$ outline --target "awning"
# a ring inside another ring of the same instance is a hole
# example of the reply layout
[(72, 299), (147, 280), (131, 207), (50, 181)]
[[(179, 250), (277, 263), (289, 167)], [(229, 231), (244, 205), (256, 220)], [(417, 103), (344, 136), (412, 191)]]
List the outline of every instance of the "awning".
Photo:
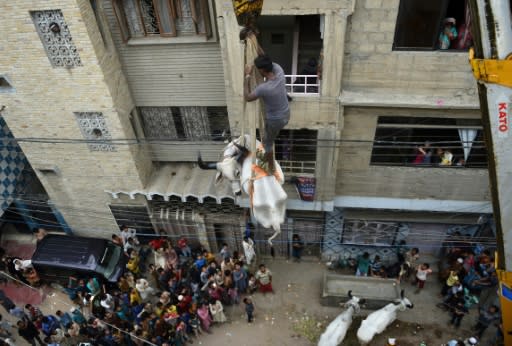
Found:
[(173, 196), (179, 197), (185, 203), (189, 197), (196, 198), (201, 204), (207, 198), (213, 198), (220, 204), (224, 198), (228, 198), (234, 201), (235, 197), (231, 189), (230, 184), (226, 181), (216, 185), (215, 182), (216, 170), (203, 170), (191, 163), (167, 163), (161, 165), (153, 173), (148, 183), (144, 189), (140, 190), (104, 190), (109, 193), (116, 199), (122, 194), (129, 195), (133, 200), (137, 194), (144, 195), (148, 200), (152, 200), (156, 196), (161, 196), (166, 202)]
[(0, 194), (1, 198), (0, 209), (0, 217), (12, 202), (16, 194), (21, 192), (25, 186), (23, 180), (23, 171), (25, 170), (27, 163), (26, 157), (15, 140), (4, 119), (0, 116), (0, 134), (1, 138), (0, 143)]

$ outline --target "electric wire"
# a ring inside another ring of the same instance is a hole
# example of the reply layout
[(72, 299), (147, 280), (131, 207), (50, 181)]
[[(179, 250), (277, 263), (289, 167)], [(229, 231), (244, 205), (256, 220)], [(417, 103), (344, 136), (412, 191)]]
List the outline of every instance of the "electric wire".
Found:
[[(365, 140), (343, 139), (334, 140), (314, 139), (316, 140), (307, 139), (312, 144), (293, 144), (294, 151), (281, 149), (291, 144), (276, 144), (276, 155), (300, 156), (300, 161), (305, 159), (304, 155), (311, 155), (311, 161), (315, 161), (316, 153), (308, 153), (300, 150), (330, 148), (335, 148), (347, 150), (351, 149), (358, 149), (357, 144), (361, 145), (365, 143), (374, 143), (373, 147), (372, 158), (385, 157), (406, 157), (412, 160), (415, 155), (414, 150), (423, 142), (407, 142), (375, 140)], [(201, 142), (180, 142), (179, 145), (175, 143), (159, 143), (157, 148), (152, 147), (148, 149), (147, 146), (152, 146), (154, 143), (149, 140), (148, 144), (141, 144), (135, 153), (142, 154), (146, 154), (153, 160), (158, 161), (162, 159), (160, 155), (171, 154), (175, 154), (181, 152), (186, 152), (183, 147), (185, 145), (199, 146)], [(476, 141), (470, 141), (467, 143), (472, 143), (471, 162), (472, 165), (486, 165), (488, 160), (476, 161), (477, 158), (486, 158), (487, 154), (475, 152), (480, 149), (484, 150), (485, 146)], [(439, 141), (438, 144), (442, 145), (445, 149), (454, 149), (457, 151), (456, 155), (462, 156), (463, 150), (464, 142), (456, 141)], [(208, 147), (209, 142), (204, 142), (205, 146), (199, 149), (198, 152), (214, 152), (221, 156), (216, 147)], [(87, 140), (69, 139), (64, 143), (76, 143), (80, 144), (85, 143), (107, 143), (104, 141), (95, 141)], [(385, 149), (402, 150), (410, 150), (410, 153), (380, 153), (376, 151)], [(60, 146), (50, 148), (53, 154), (60, 151), (64, 154), (68, 154), (69, 150)], [(48, 155), (48, 151), (40, 151), (36, 150), (30, 150), (31, 155)], [(181, 147), (179, 149), (162, 147), (162, 145), (169, 145)], [(338, 142), (355, 144), (353, 146), (339, 145)], [(322, 145), (321, 142), (334, 142), (334, 144)], [(27, 139), (27, 141), (41, 141), (41, 139)], [(458, 145), (445, 145), (456, 142)], [(400, 165), (406, 164), (406, 162), (401, 162)], [(388, 162), (392, 165), (396, 163)]]
[[(420, 249), (425, 248), (430, 248), (435, 245), (436, 249), (447, 248), (451, 248), (454, 244), (461, 248), (472, 249), (477, 245), (481, 245), (490, 248), (495, 248), (497, 244), (496, 239), (492, 238), (488, 240), (478, 239), (478, 237), (473, 237), (469, 239), (450, 239), (448, 234), (443, 237), (435, 237), (429, 236), (427, 241), (410, 243), (402, 244), (404, 245), (387, 242), (377, 242), (373, 244), (362, 244), (344, 241), (340, 241), (335, 245), (344, 246), (382, 248), (407, 248), (416, 247)], [(196, 233), (157, 234), (151, 233), (143, 233), (137, 232), (137, 237), (156, 238), (160, 237), (169, 238), (175, 241), (185, 237), (189, 240), (194, 240), (200, 243), (205, 237), (200, 236)], [(264, 245), (268, 245), (268, 241), (262, 237), (267, 235), (264, 231), (252, 230), (255, 236), (253, 240), (255, 244), (260, 243)], [(206, 237), (214, 237), (217, 241), (226, 242), (239, 239), (232, 237), (226, 237), (218, 236), (214, 229), (206, 232)], [(318, 245), (323, 246), (328, 242), (303, 238), (305, 245)], [(282, 245), (290, 244), (290, 240), (276, 238), (271, 242)], [(409, 233), (408, 236), (413, 235), (419, 236), (425, 234), (422, 232), (417, 234)], [(14, 220), (12, 223), (24, 224), (23, 222)], [(92, 229), (87, 229), (83, 231), (97, 231)], [(387, 240), (393, 236), (382, 237)], [(286, 236), (288, 235), (282, 232), (282, 237)], [(46, 225), (49, 227), (55, 226), (53, 225)], [(294, 232), (302, 235), (300, 232)]]
[[(427, 247), (431, 244), (438, 245), (440, 242), (439, 248), (450, 247), (449, 243), (457, 243), (461, 240), (450, 240), (448, 234), (433, 233), (429, 234), (422, 231), (408, 232), (408, 237), (423, 236), (428, 238), (419, 243), (409, 243), (403, 246), (408, 247), (414, 246), (420, 248)], [(164, 234), (146, 233), (137, 231), (137, 236), (153, 238), (164, 237), (178, 239), (184, 237), (199, 241), (205, 237), (198, 236), (197, 232), (177, 232), (174, 234), (164, 233)], [(339, 245), (348, 245), (360, 247), (366, 246), (379, 247), (394, 247), (400, 245), (389, 243), (389, 238), (394, 238), (387, 233), (380, 235), (371, 234), (371, 238), (381, 238), (386, 241), (381, 243), (377, 242), (373, 244), (361, 244), (344, 241), (339, 243)], [(463, 246), (470, 248), (477, 244), (496, 247), (496, 239), (493, 237), (472, 237), (463, 241), (468, 245)], [(214, 230), (207, 230), (206, 235), (212, 236), (218, 241), (226, 241), (237, 240), (236, 237), (226, 237), (218, 236)], [(308, 245), (318, 244), (323, 245), (327, 242), (320, 240), (318, 241), (310, 239), (305, 239)], [(253, 234), (262, 236), (266, 235), (265, 230), (254, 229)], [(275, 239), (275, 243), (289, 243), (289, 240), (283, 240)], [(260, 237), (255, 237), (254, 241), (264, 243), (268, 242), (264, 239), (257, 239)], [(58, 226), (58, 224), (41, 224), (40, 226), (54, 227)], [(301, 232), (309, 232), (313, 229), (303, 228)], [(23, 223), (22, 221), (12, 220), (11, 223)], [(289, 232), (291, 227), (285, 227), (282, 228)], [(96, 231), (91, 229), (86, 229), (87, 232)], [(294, 233), (300, 233), (294, 228)], [(397, 231), (399, 227), (392, 227), (397, 229), (393, 231)], [(43, 219), (38, 219), (42, 221), (48, 221)]]
[[(112, 219), (110, 217), (112, 214), (108, 211), (96, 209), (88, 209), (81, 207), (62, 206), (62, 207), (58, 209), (67, 210), (71, 212), (78, 212), (74, 215), (90, 216), (91, 218), (95, 218), (99, 214), (103, 214), (109, 216), (108, 219)], [(141, 212), (133, 211), (133, 209), (128, 209), (130, 207), (111, 205), (116, 208), (116, 211), (133, 216), (138, 216), (143, 218), (149, 215), (147, 212)], [(37, 207), (38, 206), (48, 206), (48, 204), (37, 201), (30, 201), (24, 200), (23, 204), (24, 203)], [(478, 214), (480, 213), (467, 207), (465, 208), (460, 208), (454, 213), (461, 215), (469, 210), (471, 210), (473, 214)], [(191, 212), (187, 212), (184, 207), (175, 206), (176, 210), (169, 210), (170, 213), (178, 214), (184, 210), (187, 214), (188, 217)], [(158, 214), (158, 211), (155, 212), (159, 207), (161, 211), (164, 208), (168, 209), (172, 207), (168, 207), (162, 206), (163, 207), (156, 206), (153, 210), (153, 214)], [(437, 215), (446, 214), (442, 212), (428, 212), (428, 215), (435, 217), (437, 213)], [(44, 210), (32, 209), (25, 209), (39, 212), (37, 211), (43, 212), (52, 213)], [(303, 219), (299, 217), (300, 218), (293, 218), (296, 220), (311, 220), (306, 218)], [(452, 218), (455, 218), (459, 215), (453, 215)], [(24, 209), (23, 207), (17, 209)], [(383, 221), (384, 223), (387, 221)]]
[[(75, 207), (67, 205), (59, 206), (59, 209), (77, 211), (83, 213), (84, 211), (94, 218), (99, 213), (111, 216), (111, 212), (106, 211), (103, 209), (95, 209), (80, 207)], [(117, 210), (130, 215), (139, 216), (143, 217), (148, 215), (147, 211), (143, 212), (135, 211), (128, 206), (124, 205), (110, 205)], [(475, 210), (472, 206), (458, 208), (454, 211), (450, 212), (454, 218), (469, 212), (476, 214), (486, 214), (483, 209), (479, 210)], [(33, 200), (21, 198), (16, 198), (13, 200), (33, 206), (48, 206), (47, 202), (39, 200)], [(172, 204), (168, 206), (166, 202), (164, 206), (157, 205), (153, 208), (170, 208), (174, 207), (177, 209), (173, 212), (177, 213), (179, 209), (186, 210), (187, 208), (179, 205), (173, 206)], [(429, 211), (428, 214), (433, 216), (447, 213), (443, 212)], [(399, 209), (386, 209), (390, 212), (397, 211), (397, 212), (402, 211)], [(491, 205), (491, 202), (486, 202), (485, 205)], [(51, 206), (56, 205), (52, 203)]]
[[(396, 141), (390, 141), (388, 142), (380, 140), (369, 141), (369, 140), (363, 141), (365, 140), (313, 140), (308, 138), (303, 140), (312, 141), (327, 141), (331, 142), (334, 141), (339, 142), (345, 142), (370, 143), (376, 143), (374, 142), (383, 143), (389, 143), (396, 144)], [(48, 143), (53, 144), (57, 143), (53, 137), (49, 143), (46, 139), (30, 138), (19, 138), (15, 140), (22, 141), (40, 143)], [(105, 143), (105, 141), (94, 141), (78, 139), (64, 139), (66, 140), (58, 139), (64, 141), (63, 143)], [(402, 142), (408, 144), (416, 144), (419, 142)], [(141, 140), (136, 140), (136, 144), (140, 144)], [(299, 141), (299, 139), (290, 139), (293, 141)], [(186, 143), (189, 144), (197, 145), (197, 143)], [(126, 177), (124, 176), (110, 176), (113, 177)], [(389, 156), (389, 154), (381, 154), (384, 156)], [(452, 141), (444, 143), (454, 143)], [(369, 185), (366, 181), (365, 186)], [(108, 176), (100, 176), (105, 178)], [(112, 141), (110, 140), (107, 142), (109, 143)], [(184, 143), (180, 143), (181, 146)], [(311, 146), (315, 146), (312, 143)], [(160, 141), (163, 139), (159, 139)], [(110, 219), (110, 217), (107, 218)]]
[[(447, 234), (439, 234), (439, 232), (427, 232), (423, 231), (419, 232), (409, 231), (407, 236), (417, 236), (428, 237), (427, 242), (423, 241), (422, 246), (426, 246), (425, 244), (430, 242), (434, 243), (444, 241), (446, 241)], [(473, 237), (468, 241), (473, 244), (480, 243), (484, 243), (490, 245), (495, 245), (496, 241), (495, 237)], [(193, 239), (195, 238), (200, 239), (196, 232), (188, 233), (180, 232), (176, 234), (167, 234), (166, 236), (177, 238), (185, 236)], [(324, 224), (318, 224), (320, 225), (302, 227), (302, 231), (306, 232), (308, 231), (324, 231)], [(153, 224), (149, 221), (142, 222), (151, 224), (145, 227), (140, 225), (141, 221), (137, 221), (137, 225), (126, 225), (141, 229), (149, 229), (154, 230)], [(197, 222), (189, 221), (191, 223), (180, 223), (176, 225), (171, 223), (169, 226), (182, 227), (197, 227)], [(47, 222), (49, 221), (47, 220), (31, 216), (23, 213), (24, 212), (18, 213), (11, 211), (15, 214), (36, 220)], [(159, 237), (160, 234), (140, 232), (136, 233), (141, 236), (152, 237)], [(231, 226), (239, 228), (241, 227), (239, 223), (220, 223), (216, 222), (216, 224), (223, 226)], [(295, 225), (284, 224), (283, 228), (288, 231)], [(324, 241), (308, 241), (309, 244), (324, 244)], [(55, 227), (61, 225), (57, 222), (53, 222), (49, 226)], [(37, 212), (51, 214), (51, 212), (43, 210), (37, 210)], [(231, 240), (234, 238), (223, 238), (215, 237), (219, 240)], [(258, 230), (256, 233), (264, 234), (266, 230)], [(391, 225), (392, 228), (399, 229), (400, 225)], [(357, 220), (357, 222), (371, 222), (373, 221), (361, 220)], [(388, 222), (391, 224), (396, 224), (396, 222)], [(27, 212), (35, 210), (24, 210)], [(280, 242), (288, 242), (286, 241), (277, 241)], [(84, 215), (90, 217), (92, 215)], [(214, 234), (214, 230), (210, 230)], [(75, 215), (78, 216), (85, 216), (83, 215)], [(387, 235), (386, 238), (390, 238)]]
[[(206, 140), (204, 141), (187, 139), (165, 138), (153, 138), (135, 139), (125, 138), (97, 140), (76, 138), (60, 138), (54, 137), (50, 138), (38, 137), (21, 137), (13, 138), (0, 136), (0, 141), (4, 143), (9, 142), (47, 144), (51, 145), (62, 144), (99, 144), (128, 145), (133, 145), (156, 144), (166, 146), (174, 146), (178, 145), (183, 146), (195, 146), (203, 144), (212, 145), (210, 144), (227, 145), (226, 142)], [(424, 145), (425, 140), (413, 141), (398, 141), (394, 139), (385, 140), (381, 138), (369, 139), (348, 139), (340, 138), (336, 139), (314, 138), (277, 138), (278, 144), (283, 145), (293, 144), (305, 147), (326, 143), (372, 143), (376, 142), (397, 143), (413, 145)], [(453, 136), (431, 136), (434, 138), (445, 138), (448, 140), (429, 141), (434, 148), (436, 144), (456, 143), (469, 144), (475, 143), (484, 145), (485, 141), (480, 140), (466, 141), (459, 139), (454, 139)], [(12, 150), (23, 151), (13, 147)], [(403, 136), (403, 138), (411, 138), (411, 136)], [(415, 136), (418, 138), (423, 138), (426, 136)]]

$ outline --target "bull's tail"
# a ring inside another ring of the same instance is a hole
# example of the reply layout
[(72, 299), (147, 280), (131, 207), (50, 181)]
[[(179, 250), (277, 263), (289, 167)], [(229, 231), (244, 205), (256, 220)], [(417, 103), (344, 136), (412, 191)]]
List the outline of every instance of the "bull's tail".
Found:
[(274, 233), (268, 240), (268, 242), (271, 247), (273, 246), (272, 241), (274, 239), (281, 233), (280, 227), (276, 227), (278, 228), (274, 228)]

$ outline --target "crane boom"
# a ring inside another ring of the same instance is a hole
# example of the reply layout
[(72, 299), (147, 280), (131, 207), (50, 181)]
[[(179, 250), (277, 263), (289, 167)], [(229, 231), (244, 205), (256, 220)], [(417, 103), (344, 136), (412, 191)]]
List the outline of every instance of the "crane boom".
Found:
[(500, 298), (505, 345), (512, 345), (512, 156), (510, 152), (512, 145), (512, 118), (510, 114), (512, 103), (512, 22), (509, 1), (497, 0), (470, 0), (471, 15), (474, 20), (472, 30), (475, 44), (474, 53), (470, 52), (470, 61), (475, 77), (478, 81), (478, 89), (486, 142), (489, 155), (489, 174), (494, 216), (496, 224), (498, 251), (496, 258), (496, 266), (499, 282), (499, 288), (498, 293)]

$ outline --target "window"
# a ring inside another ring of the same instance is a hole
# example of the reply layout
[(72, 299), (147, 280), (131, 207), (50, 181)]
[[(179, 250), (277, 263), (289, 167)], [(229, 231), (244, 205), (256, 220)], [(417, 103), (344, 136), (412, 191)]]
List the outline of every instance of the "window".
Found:
[(91, 151), (115, 151), (115, 146), (111, 142), (111, 136), (107, 126), (106, 120), (101, 112), (74, 112), (78, 125), (83, 136), (87, 141), (88, 146)]
[(392, 222), (371, 221), (361, 220), (352, 220), (346, 219), (343, 224), (342, 240), (341, 244), (356, 244), (360, 245), (364, 244), (368, 245), (385, 246), (392, 246), (399, 227), (398, 223)]
[(147, 206), (121, 205), (109, 205), (110, 210), (118, 226), (126, 225), (127, 227), (136, 229), (138, 239), (145, 243), (155, 238), (153, 236), (155, 232), (149, 216)]
[(124, 42), (128, 41), (131, 38), (157, 36), (170, 37), (181, 36), (202, 35), (208, 38), (212, 36), (212, 32), (208, 0), (112, 0), (114, 9)]
[[(325, 224), (325, 213), (300, 211), (295, 211), (287, 210), (287, 217), (286, 226), (282, 229), (283, 233), (288, 233), (289, 240), (295, 233), (299, 235), (304, 244), (303, 255), (310, 256), (321, 256), (321, 255)], [(288, 245), (291, 251), (291, 243), (285, 244), (282, 245)]]
[(42, 227), (51, 232), (63, 232), (70, 228), (62, 221), (62, 216), (57, 217), (58, 212), (55, 207), (52, 206), (50, 201), (39, 198), (43, 195), (39, 195), (32, 201), (26, 202), (22, 200), (17, 200), (7, 208), (5, 207), (5, 211), (2, 216), (2, 222), (6, 223), (10, 223), (15, 227), (19, 227), (20, 231), (25, 229), (26, 226), (29, 232), (34, 228)]
[(265, 48), (265, 52), (275, 60), (284, 70), (286, 77), (286, 85), (288, 92), (296, 95), (307, 96), (318, 96), (320, 89), (322, 54), (323, 43), (322, 32), (322, 15), (301, 15), (297, 16), (287, 15), (268, 15), (262, 16), (258, 19), (258, 26), (261, 32), (259, 38), (261, 46)]
[(406, 117), (379, 117), (376, 131), (371, 160), (372, 165), (431, 167), (454, 167), (483, 168), (487, 167), (487, 154), (480, 119), (427, 118), (419, 117), (410, 118)]
[(199, 141), (223, 140), (229, 136), (229, 121), (226, 107), (210, 107), (190, 106), (188, 107), (139, 107), (138, 110), (141, 118), (145, 136), (149, 139), (166, 139), (177, 140), (181, 139)]
[(281, 130), (278, 137), (275, 142), (275, 152), (276, 158), (279, 162), (283, 170), (288, 174), (301, 174), (308, 173), (314, 175), (315, 171), (316, 163), (317, 137), (317, 131), (315, 130), (299, 129), (301, 130)]
[(30, 12), (33, 21), (42, 43), (46, 51), (48, 57), (53, 67), (61, 67), (72, 68), (82, 65), (78, 50), (73, 41), (68, 26), (65, 21), (61, 10), (47, 10), (43, 11), (36, 11)]
[(206, 107), (211, 131), (212, 140), (221, 141), (226, 140), (224, 139), (229, 138), (230, 134), (229, 120), (228, 116), (227, 107)]
[(401, 0), (397, 21), (393, 48), (399, 50), (431, 50), (435, 49), (452, 50), (464, 50), (469, 48), (472, 44), (472, 38), (470, 30), (471, 22), (470, 14), (467, 0), (431, 0), (427, 1), (407, 0)]

